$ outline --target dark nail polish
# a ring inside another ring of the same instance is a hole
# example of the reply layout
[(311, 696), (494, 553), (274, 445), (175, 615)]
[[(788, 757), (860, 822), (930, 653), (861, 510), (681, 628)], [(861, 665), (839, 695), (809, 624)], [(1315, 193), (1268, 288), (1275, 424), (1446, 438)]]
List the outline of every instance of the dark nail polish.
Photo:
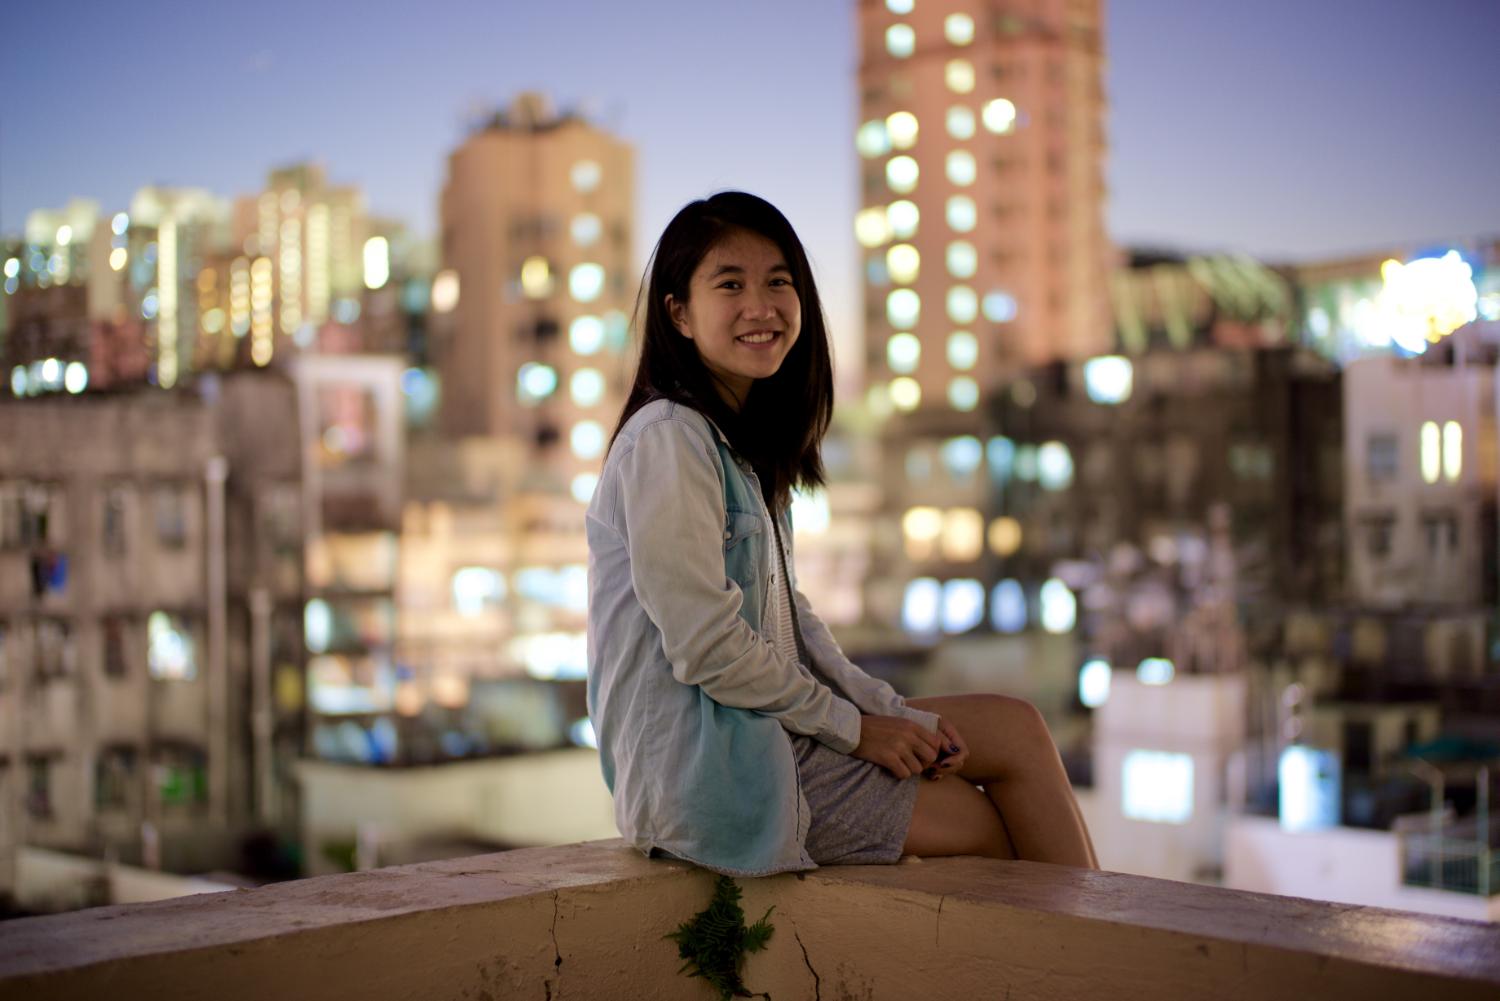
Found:
[(949, 751), (952, 753), (959, 753), (959, 747), (955, 744), (949, 744)]

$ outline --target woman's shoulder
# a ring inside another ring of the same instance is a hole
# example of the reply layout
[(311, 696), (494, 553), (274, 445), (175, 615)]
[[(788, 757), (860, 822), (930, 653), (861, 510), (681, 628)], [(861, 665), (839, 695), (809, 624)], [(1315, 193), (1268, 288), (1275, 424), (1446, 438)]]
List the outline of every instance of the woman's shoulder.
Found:
[(619, 438), (633, 443), (646, 429), (654, 427), (690, 434), (702, 439), (704, 445), (713, 450), (716, 432), (708, 418), (696, 409), (676, 401), (664, 398), (657, 398), (642, 405), (621, 428)]

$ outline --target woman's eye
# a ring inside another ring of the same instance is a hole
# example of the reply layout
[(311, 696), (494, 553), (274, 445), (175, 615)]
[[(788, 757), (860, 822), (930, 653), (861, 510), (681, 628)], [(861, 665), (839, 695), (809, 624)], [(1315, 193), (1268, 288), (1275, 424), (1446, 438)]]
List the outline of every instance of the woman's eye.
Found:
[(729, 280), (722, 283), (718, 288), (729, 290), (737, 290), (741, 287), (741, 283), (736, 280)]

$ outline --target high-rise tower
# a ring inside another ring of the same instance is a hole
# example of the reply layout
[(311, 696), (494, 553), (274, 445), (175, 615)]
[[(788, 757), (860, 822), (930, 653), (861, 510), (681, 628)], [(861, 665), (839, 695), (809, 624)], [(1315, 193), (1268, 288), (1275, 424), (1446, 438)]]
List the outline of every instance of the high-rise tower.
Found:
[(868, 372), (877, 391), (885, 391), (896, 411), (972, 411), (990, 388), (1007, 375), (1048, 360), (1100, 354), (1110, 343), (1107, 273), (1109, 246), (1103, 223), (1104, 98), (1101, 1), (1094, 0), (859, 0), (860, 118), (855, 140), (860, 155), (861, 205), (855, 228), (864, 256)]
[(529, 442), (537, 461), (532, 471), (556, 482), (568, 481), (580, 498), (589, 491), (618, 402), (609, 387), (619, 381), (617, 360), (625, 342), (636, 278), (630, 262), (634, 156), (627, 145), (575, 115), (555, 113), (540, 95), (525, 94), (478, 129), (451, 155), (441, 201), (441, 266), (456, 276), (458, 293), (445, 342), (438, 347), (444, 430), (457, 435), (517, 436)]

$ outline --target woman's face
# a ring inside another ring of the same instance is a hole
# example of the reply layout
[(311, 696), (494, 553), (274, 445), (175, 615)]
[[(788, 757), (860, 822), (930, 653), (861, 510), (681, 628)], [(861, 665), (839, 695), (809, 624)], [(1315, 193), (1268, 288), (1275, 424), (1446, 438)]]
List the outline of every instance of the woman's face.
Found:
[(680, 334), (692, 340), (704, 364), (719, 379), (721, 394), (736, 411), (743, 404), (755, 380), (775, 375), (800, 334), (801, 304), (787, 260), (774, 242), (756, 233), (734, 229), (707, 252), (692, 275), (686, 302), (667, 295), (668, 311)]

